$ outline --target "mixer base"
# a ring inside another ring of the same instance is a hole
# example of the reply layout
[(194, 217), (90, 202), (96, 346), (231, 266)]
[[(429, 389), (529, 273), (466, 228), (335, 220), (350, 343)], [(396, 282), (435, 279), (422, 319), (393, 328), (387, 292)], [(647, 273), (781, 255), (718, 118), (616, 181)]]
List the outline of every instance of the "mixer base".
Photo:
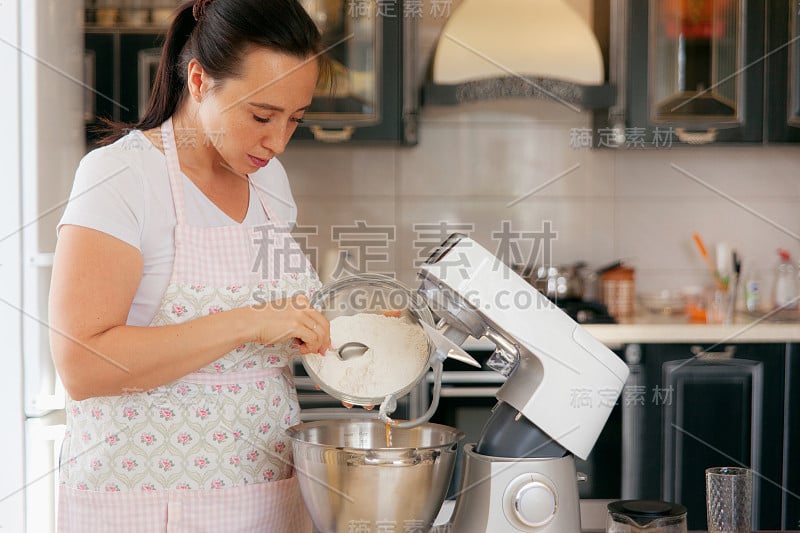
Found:
[(580, 509), (574, 458), (570, 455), (561, 458), (529, 459), (492, 457), (479, 454), (474, 451), (475, 444), (464, 445), (465, 460), (463, 480), (450, 523), (434, 530), (462, 533), (534, 532), (539, 533), (580, 533)]

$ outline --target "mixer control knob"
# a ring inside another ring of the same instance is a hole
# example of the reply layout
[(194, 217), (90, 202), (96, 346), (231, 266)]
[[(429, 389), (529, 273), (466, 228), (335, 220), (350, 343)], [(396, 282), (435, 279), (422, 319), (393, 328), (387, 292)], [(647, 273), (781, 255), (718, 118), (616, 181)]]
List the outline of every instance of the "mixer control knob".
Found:
[(517, 517), (523, 524), (532, 527), (539, 527), (548, 523), (555, 515), (557, 507), (556, 495), (551, 487), (544, 483), (539, 481), (531, 481), (519, 487), (514, 496), (514, 510)]

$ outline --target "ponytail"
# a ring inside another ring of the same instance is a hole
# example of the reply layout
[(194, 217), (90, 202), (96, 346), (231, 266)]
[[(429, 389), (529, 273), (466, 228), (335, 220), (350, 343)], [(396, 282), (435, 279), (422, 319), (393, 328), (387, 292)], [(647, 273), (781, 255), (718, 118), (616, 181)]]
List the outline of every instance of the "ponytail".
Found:
[(181, 59), (182, 52), (196, 25), (192, 10), (194, 2), (190, 1), (183, 4), (176, 10), (173, 22), (168, 31), (154, 83), (153, 91), (142, 119), (133, 127), (137, 129), (146, 130), (158, 127), (175, 113), (186, 92), (186, 76)]
[(224, 0), (204, 1), (186, 0), (176, 10), (163, 47), (153, 89), (145, 113), (138, 123), (128, 124), (105, 121), (107, 134), (101, 144), (110, 144), (125, 135), (130, 129), (149, 130), (158, 127), (176, 112), (187, 93), (187, 70), (189, 61), (195, 57), (211, 77), (219, 81), (240, 75), (241, 59), (247, 47), (254, 45), (303, 58), (318, 54), (322, 49), (320, 32), (297, 0)]

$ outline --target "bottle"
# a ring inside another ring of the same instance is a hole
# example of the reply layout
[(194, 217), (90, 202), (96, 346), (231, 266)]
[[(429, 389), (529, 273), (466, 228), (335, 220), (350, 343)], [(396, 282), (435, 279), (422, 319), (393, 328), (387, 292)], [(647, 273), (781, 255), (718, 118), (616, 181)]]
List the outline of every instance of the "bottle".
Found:
[(779, 308), (792, 310), (798, 308), (798, 286), (797, 271), (795, 267), (792, 263), (790, 254), (787, 250), (778, 248), (778, 252), (780, 260), (776, 269), (773, 296), (773, 304), (775, 309)]
[(745, 306), (748, 312), (758, 312), (761, 307), (761, 282), (757, 279), (749, 279), (745, 285)]

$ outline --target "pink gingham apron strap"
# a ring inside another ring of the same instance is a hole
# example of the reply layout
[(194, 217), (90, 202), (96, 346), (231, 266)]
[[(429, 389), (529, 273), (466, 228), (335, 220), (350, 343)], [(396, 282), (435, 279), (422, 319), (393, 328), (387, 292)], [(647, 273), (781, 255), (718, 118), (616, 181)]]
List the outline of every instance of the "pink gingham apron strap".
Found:
[(183, 191), (179, 161), (174, 133), (172, 118), (170, 117), (161, 126), (162, 143), (167, 164), (169, 179), (178, 226), (186, 225), (186, 220)]
[(172, 118), (162, 123), (161, 130), (170, 186), (176, 218), (175, 237), (175, 253), (171, 283), (199, 283), (218, 285), (228, 283), (233, 279), (241, 282), (247, 279), (250, 269), (252, 243), (247, 229), (238, 225), (208, 228), (192, 226), (187, 223), (184, 197), (183, 176), (180, 166)]

